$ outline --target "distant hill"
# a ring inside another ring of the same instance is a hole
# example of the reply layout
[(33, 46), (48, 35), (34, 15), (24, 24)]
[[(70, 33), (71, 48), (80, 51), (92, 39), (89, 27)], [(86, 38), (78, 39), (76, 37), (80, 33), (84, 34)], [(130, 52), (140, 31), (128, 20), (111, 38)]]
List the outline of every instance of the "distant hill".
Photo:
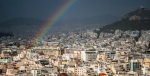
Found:
[(98, 31), (99, 32), (111, 32), (111, 30), (114, 30), (119, 29), (124, 31), (127, 30), (150, 30), (150, 10), (146, 8), (143, 8), (142, 6), (136, 10), (129, 13), (124, 16), (119, 20), (121, 21), (117, 21), (111, 24), (107, 25), (100, 29), (102, 30)]
[(13, 34), (0, 32), (0, 37), (7, 36), (13, 36)]
[(120, 19), (121, 17), (114, 16), (107, 14), (104, 15), (96, 16), (83, 18), (79, 19), (74, 19), (66, 20), (62, 23), (69, 24), (83, 24), (87, 25), (92, 24), (105, 24), (103, 25), (109, 24), (116, 21)]
[(39, 31), (39, 29), (43, 24), (45, 21), (34, 18), (30, 18), (20, 17), (18, 18), (16, 18), (5, 21), (1, 23), (0, 24), (0, 31), (3, 32), (13, 32), (14, 34), (21, 35), (32, 35)]
[(5, 21), (1, 23), (0, 24), (1, 27), (10, 27), (8, 28), (15, 26), (28, 25), (28, 26), (33, 25), (41, 25), (45, 22), (43, 21), (35, 18), (31, 18), (19, 17), (20, 18), (16, 18)]
[[(107, 14), (105, 15), (97, 16), (84, 18), (80, 19), (76, 19), (62, 20), (58, 21), (52, 28), (54, 28), (50, 30), (50, 33), (63, 32), (64, 32), (81, 31), (87, 29), (96, 28), (102, 25), (108, 24), (116, 21), (120, 19), (119, 17), (108, 15)], [(5, 21), (0, 23), (0, 31), (5, 32), (13, 32), (13, 34), (26, 35), (32, 35), (42, 32), (42, 29), (43, 25), (48, 21), (40, 20), (35, 18), (31, 18), (19, 17), (20, 18), (16, 18)]]
[(136, 20), (150, 20), (150, 10), (146, 8), (143, 8), (142, 6), (136, 10), (131, 12), (127, 14), (121, 18), (121, 21), (127, 20), (131, 21)]

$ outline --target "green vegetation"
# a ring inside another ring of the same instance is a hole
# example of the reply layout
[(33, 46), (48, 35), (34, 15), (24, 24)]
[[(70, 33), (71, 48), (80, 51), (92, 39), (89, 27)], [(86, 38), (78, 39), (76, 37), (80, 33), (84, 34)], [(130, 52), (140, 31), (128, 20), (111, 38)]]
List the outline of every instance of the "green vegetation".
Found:
[[(99, 34), (101, 32), (105, 32), (111, 33), (115, 32), (110, 30), (114, 30), (119, 29), (123, 31), (130, 30), (140, 30), (138, 31), (143, 30), (150, 30), (150, 10), (146, 8), (141, 8), (140, 6), (140, 8), (134, 11), (129, 13), (122, 17), (123, 18), (119, 21), (117, 21), (111, 24), (107, 25), (102, 28), (100, 28), (100, 31), (94, 31)], [(130, 18), (133, 18), (133, 20), (130, 20)]]
[(94, 46), (87, 45), (84, 47), (88, 48), (92, 48)]
[(118, 21), (111, 24), (104, 26), (106, 27), (100, 28), (102, 29), (98, 32), (111, 32), (111, 30), (114, 30), (119, 29), (124, 31), (129, 30), (150, 30), (150, 20), (145, 20), (137, 21), (139, 20), (130, 21), (124, 20), (126, 21)]

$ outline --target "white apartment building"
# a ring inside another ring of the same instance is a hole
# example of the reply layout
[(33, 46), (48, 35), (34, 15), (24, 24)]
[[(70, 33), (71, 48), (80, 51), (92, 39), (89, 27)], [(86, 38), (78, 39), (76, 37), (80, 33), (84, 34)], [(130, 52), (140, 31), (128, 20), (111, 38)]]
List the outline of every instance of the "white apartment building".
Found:
[(74, 73), (79, 76), (83, 76), (81, 75), (86, 76), (87, 76), (86, 73), (87, 71), (85, 67), (77, 67), (79, 68), (75, 68)]
[(83, 61), (96, 60), (98, 53), (98, 51), (81, 51), (81, 58)]
[(39, 69), (33, 69), (32, 71), (31, 69), (31, 74), (32, 72), (33, 76), (37, 76), (37, 75), (41, 74), (41, 70)]

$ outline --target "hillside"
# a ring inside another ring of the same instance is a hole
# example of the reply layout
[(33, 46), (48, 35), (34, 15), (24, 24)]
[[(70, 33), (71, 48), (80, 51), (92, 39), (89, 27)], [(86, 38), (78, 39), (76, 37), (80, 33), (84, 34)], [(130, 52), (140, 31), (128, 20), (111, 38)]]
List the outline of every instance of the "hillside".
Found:
[(29, 25), (27, 26), (34, 25), (41, 25), (45, 22), (43, 21), (35, 18), (31, 18), (19, 17), (20, 18), (16, 18), (5, 21), (1, 23), (0, 22), (1, 27), (10, 27), (8, 28), (16, 26)]
[[(96, 28), (102, 25), (111, 23), (116, 21), (120, 19), (119, 17), (108, 15), (107, 14), (105, 15), (97, 16), (84, 18), (80, 19), (75, 19), (63, 20), (59, 20), (53, 27), (53, 29), (49, 30), (49, 33), (53, 34), (56, 33), (61, 32), (59, 33), (63, 32), (66, 33), (76, 31), (80, 31), (93, 28)], [(21, 35), (34, 35), (38, 33), (42, 32), (42, 28), (44, 27), (45, 23), (50, 23), (48, 22), (43, 20), (35, 19), (37, 18), (32, 18), (18, 17), (20, 18), (16, 18), (5, 21), (1, 23), (0, 24), (0, 30), (3, 32), (13, 32), (13, 34), (18, 35), (18, 34)]]
[(124, 31), (127, 30), (150, 30), (150, 10), (146, 8), (141, 7), (136, 10), (127, 14), (120, 19), (120, 21), (117, 21), (111, 24), (107, 25), (100, 29), (102, 30), (98, 31), (99, 33), (102, 32), (111, 32), (111, 30), (114, 30), (119, 29)]
[(62, 23), (74, 25), (75, 24), (83, 24), (87, 25), (92, 24), (109, 24), (116, 21), (120, 19), (121, 17), (114, 16), (107, 14), (104, 15), (96, 16), (83, 18), (79, 19), (74, 19), (66, 20)]
[(13, 34), (0, 32), (0, 37), (7, 36), (13, 36)]
[(32, 35), (38, 32), (39, 32), (39, 28), (42, 26), (45, 21), (40, 20), (35, 18), (31, 18), (19, 17), (20, 18), (16, 18), (5, 21), (1, 23), (0, 24), (0, 28), (1, 32), (11, 32), (16, 35)]

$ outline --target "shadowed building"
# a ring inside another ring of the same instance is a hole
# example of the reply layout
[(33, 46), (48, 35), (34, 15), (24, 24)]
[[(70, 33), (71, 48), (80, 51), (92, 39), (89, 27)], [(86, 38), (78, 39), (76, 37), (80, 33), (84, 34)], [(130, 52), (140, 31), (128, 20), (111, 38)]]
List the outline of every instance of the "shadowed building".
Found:
[(58, 48), (37, 48), (33, 49), (36, 50), (38, 52), (43, 52), (45, 54), (50, 56), (51, 55), (57, 55), (55, 56), (61, 55), (61, 50)]

